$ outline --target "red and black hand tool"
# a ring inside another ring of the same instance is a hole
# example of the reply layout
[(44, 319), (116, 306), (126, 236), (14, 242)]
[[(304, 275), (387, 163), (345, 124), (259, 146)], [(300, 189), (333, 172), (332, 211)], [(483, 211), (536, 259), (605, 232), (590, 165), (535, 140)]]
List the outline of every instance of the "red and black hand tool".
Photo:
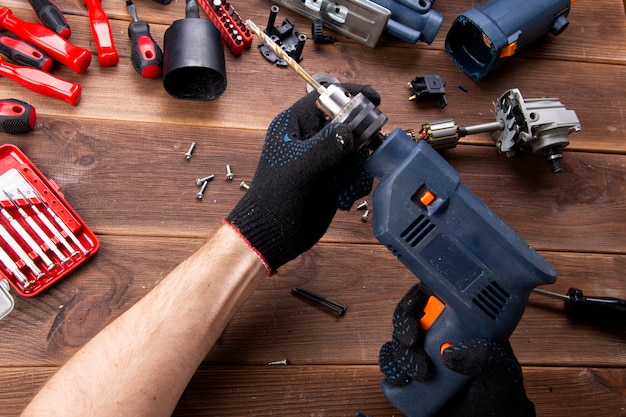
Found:
[(27, 103), (16, 99), (0, 99), (0, 132), (15, 134), (19, 134), (28, 132), (32, 130), (36, 123), (36, 111), (34, 107)]
[(15, 17), (10, 9), (6, 7), (0, 7), (0, 30), (5, 29), (11, 32), (18, 37), (27, 41), (46, 52), (52, 59), (61, 63), (67, 66), (73, 71), (78, 74), (83, 73), (88, 68), (92, 58), (89, 50), (74, 45), (51, 30), (44, 26), (39, 24), (25, 21)]
[(27, 42), (10, 36), (0, 35), (0, 52), (16, 64), (28, 66), (40, 69), (44, 71), (48, 71), (52, 68), (53, 62), (49, 56), (39, 49)]
[(35, 12), (38, 20), (44, 25), (65, 39), (69, 38), (71, 34), (71, 30), (67, 21), (59, 8), (48, 0), (29, 0), (29, 2)]
[(143, 21), (138, 20), (134, 4), (131, 0), (126, 0), (127, 9), (133, 20), (128, 27), (128, 34), (131, 41), (131, 61), (136, 71), (145, 78), (156, 78), (161, 74), (163, 63), (163, 52), (159, 46), (151, 36), (148, 23)]

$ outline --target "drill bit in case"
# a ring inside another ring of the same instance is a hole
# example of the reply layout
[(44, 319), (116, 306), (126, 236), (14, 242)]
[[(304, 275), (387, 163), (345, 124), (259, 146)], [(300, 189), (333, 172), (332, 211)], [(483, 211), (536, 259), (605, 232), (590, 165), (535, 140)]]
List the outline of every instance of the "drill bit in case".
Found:
[[(99, 246), (97, 238), (73, 209), (65, 200), (58, 185), (51, 179), (47, 179), (17, 147), (8, 144), (0, 146), (0, 284), (4, 278), (23, 297), (34, 297), (64, 277), (96, 253)], [(5, 298), (10, 297), (6, 285), (2, 293)]]

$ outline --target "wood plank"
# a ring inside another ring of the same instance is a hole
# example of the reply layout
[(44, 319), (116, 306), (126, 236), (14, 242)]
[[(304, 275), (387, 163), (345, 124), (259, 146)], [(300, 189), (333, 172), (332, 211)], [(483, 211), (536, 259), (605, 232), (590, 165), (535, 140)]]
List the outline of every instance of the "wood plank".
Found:
[[(204, 367), (196, 373), (180, 401), (173, 415), (183, 417), (214, 415), (225, 416), (249, 416), (268, 415), (279, 416), (312, 415), (354, 416), (357, 412), (378, 417), (398, 415), (398, 411), (386, 400), (380, 391), (381, 375), (376, 366), (342, 366), (322, 367), (300, 366), (274, 367), (255, 366), (251, 367)], [(525, 367), (523, 370), (528, 397), (535, 403), (538, 415), (547, 417), (569, 415), (585, 415), (597, 417), (614, 417), (626, 415), (624, 400), (626, 393), (626, 370), (606, 368), (553, 368)], [(40, 386), (53, 372), (54, 368), (1, 368), (0, 373), (0, 384), (6, 388), (0, 394), (0, 417), (17, 415)]]
[[(257, 365), (284, 358), (295, 364), (376, 364), (379, 348), (392, 336), (391, 317), (396, 304), (410, 287), (417, 282), (416, 278), (381, 245), (326, 244), (319, 245), (279, 270), (278, 274), (264, 282), (244, 304), (206, 359), (210, 363)], [(29, 299), (16, 296), (16, 309), (0, 323), (0, 339), (12, 342), (0, 344), (0, 366), (56, 366), (62, 363), (97, 332), (154, 287), (165, 274), (197, 248), (203, 240), (159, 237), (130, 237), (101, 235), (101, 251), (85, 265), (38, 297)], [(596, 323), (576, 323), (563, 314), (560, 302), (533, 296), (525, 316), (510, 341), (523, 364), (583, 366), (622, 366), (626, 361), (625, 339), (626, 327)], [(622, 272), (626, 264), (626, 255), (610, 255), (545, 253), (546, 258), (559, 271), (560, 277), (554, 291), (565, 293), (570, 286), (580, 287), (588, 294), (625, 297), (626, 285)], [(339, 317), (290, 294), (290, 289), (298, 285), (350, 306), (345, 316)]]
[[(182, 137), (177, 125), (151, 125), (105, 121), (78, 122), (46, 118), (33, 134), (9, 137), (42, 171), (60, 185), (68, 200), (96, 233), (201, 236), (207, 236), (244, 194), (239, 185), (241, 179), (251, 183), (265, 134), (260, 131), (215, 129), (187, 126)], [(461, 173), (464, 183), (498, 215), (533, 246), (543, 250), (626, 253), (626, 207), (622, 197), (626, 192), (626, 156), (568, 152), (564, 156), (565, 172), (552, 175), (544, 158), (523, 153), (508, 160), (491, 147), (463, 146), (445, 153), (452, 166)], [(371, 223), (360, 222), (361, 212), (339, 212), (325, 239), (330, 241), (373, 242)], [(203, 200), (197, 200), (195, 179), (214, 173), (218, 178), (211, 183)], [(225, 164), (231, 164), (237, 181), (225, 181)], [(191, 160), (185, 160), (184, 155), (192, 141), (198, 142)], [(203, 221), (207, 228), (198, 228), (198, 221)]]
[[(490, 121), (491, 102), (509, 88), (520, 88), (525, 98), (549, 96), (559, 98), (567, 108), (575, 110), (581, 122), (582, 132), (571, 135), (571, 149), (626, 153), (623, 140), (624, 118), (620, 110), (624, 105), (620, 82), (626, 75), (624, 65), (606, 66), (596, 59), (573, 62), (540, 59), (523, 55), (499, 69), (494, 76), (480, 82), (474, 82), (461, 72), (440, 48), (425, 48), (395, 41), (374, 49), (349, 42), (341, 42), (323, 47), (307, 44), (303, 64), (309, 72), (329, 72), (338, 76), (342, 81), (370, 83), (383, 94), (382, 110), (389, 115), (389, 127), (398, 126), (417, 129), (426, 121), (450, 117), (465, 125)], [(237, 58), (226, 52), (226, 62), (229, 84), (225, 94), (216, 101), (201, 102), (178, 100), (168, 95), (162, 87), (160, 79), (144, 80), (134, 72), (129, 61), (130, 45), (126, 35), (127, 21), (112, 19), (111, 23), (116, 39), (122, 59), (116, 67), (102, 69), (95, 60), (87, 73), (78, 76), (62, 66), (55, 69), (55, 75), (80, 83), (83, 87), (83, 98), (77, 107), (70, 107), (65, 103), (30, 92), (10, 81), (0, 83), (0, 95), (9, 97), (17, 95), (35, 106), (41, 115), (88, 117), (161, 123), (165, 122), (185, 125), (229, 127), (236, 126), (247, 129), (264, 129), (275, 114), (300, 97), (304, 90), (302, 81), (291, 71), (278, 69), (264, 62), (254, 48)], [(437, 72), (447, 82), (449, 106), (441, 112), (437, 106), (416, 105), (407, 101), (409, 93), (405, 86), (411, 78), (427, 72)], [(77, 29), (72, 38), (80, 46), (88, 47), (96, 54), (85, 17), (75, 16)], [(160, 42), (167, 25), (154, 25), (154, 37)], [(467, 140), (484, 144), (493, 144), (488, 135), (480, 135)], [(255, 102), (242, 121), (240, 115), (241, 105), (247, 102)], [(102, 80), (112, 80), (124, 94), (111, 94), (110, 85)], [(15, 11), (26, 20), (33, 11), (23, 8)], [(257, 7), (252, 17), (265, 16), (264, 7)], [(458, 89), (459, 84), (468, 89), (468, 94)], [(122, 2), (114, 5), (125, 13)], [(585, 53), (576, 50), (576, 57), (584, 57)], [(600, 19), (586, 19), (597, 24)]]

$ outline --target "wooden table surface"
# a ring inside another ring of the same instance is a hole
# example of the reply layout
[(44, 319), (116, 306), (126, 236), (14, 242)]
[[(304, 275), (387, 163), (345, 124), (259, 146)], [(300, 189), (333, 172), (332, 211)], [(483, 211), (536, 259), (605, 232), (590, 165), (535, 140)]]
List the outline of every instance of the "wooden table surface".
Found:
[[(36, 298), (16, 297), (15, 310), (0, 323), (0, 416), (16, 415), (56, 369), (99, 330), (153, 288), (159, 280), (211, 235), (243, 194), (239, 182), (252, 179), (267, 126), (276, 114), (305, 94), (304, 83), (293, 71), (266, 63), (255, 45), (238, 58), (225, 51), (228, 90), (215, 101), (183, 101), (167, 95), (160, 79), (141, 79), (131, 66), (127, 27), (130, 20), (123, 1), (103, 0), (121, 60), (116, 67), (99, 67), (85, 7), (81, 0), (56, 0), (72, 26), (71, 42), (91, 50), (94, 59), (88, 71), (80, 76), (57, 64), (52, 73), (83, 85), (82, 99), (76, 107), (28, 91), (8, 79), (0, 79), (0, 98), (21, 98), (36, 107), (39, 116), (35, 130), (22, 136), (0, 135), (0, 143), (14, 143), (48, 176), (60, 185), (64, 195), (100, 240), (100, 252), (69, 276)], [(572, 135), (563, 157), (565, 172), (553, 174), (542, 156), (521, 153), (510, 159), (498, 153), (489, 134), (472, 135), (444, 156), (461, 174), (463, 182), (559, 271), (553, 291), (565, 293), (569, 287), (579, 287), (588, 294), (626, 298), (626, 82), (626, 18), (621, 0), (580, 1), (572, 6), (569, 27), (559, 37), (549, 36), (510, 59), (480, 82), (474, 82), (455, 66), (442, 47), (452, 20), (472, 5), (470, 0), (439, 0), (434, 8), (446, 16), (435, 43), (412, 45), (387, 36), (373, 49), (337, 34), (338, 42), (325, 46), (306, 41), (302, 66), (310, 72), (329, 72), (343, 81), (369, 83), (382, 94), (381, 110), (389, 116), (387, 127), (419, 128), (423, 122), (449, 117), (464, 125), (491, 121), (492, 102), (509, 88), (519, 88), (525, 98), (555, 97), (578, 115), (583, 130)], [(361, 211), (339, 212), (322, 241), (262, 284), (234, 318), (193, 379), (174, 414), (178, 416), (296, 416), (353, 416), (358, 412), (377, 417), (401, 414), (381, 395), (377, 357), (380, 346), (390, 338), (392, 309), (416, 278), (373, 238), (372, 222), (361, 222)], [(575, 322), (563, 314), (561, 302), (532, 295), (526, 313), (510, 340), (523, 367), (527, 392), (541, 416), (626, 416), (626, 328), (599, 322)], [(154, 38), (162, 45), (165, 30), (184, 15), (184, 1), (174, 0), (168, 5), (142, 0), (135, 2), (139, 19), (149, 21)], [(410, 103), (407, 81), (427, 73), (439, 73), (446, 83), (448, 106), (442, 110), (434, 103)], [(349, 305), (347, 313), (340, 318), (289, 294), (293, 286), (301, 286)], [(272, 2), (263, 0), (233, 2), (240, 15), (265, 27)], [(20, 19), (35, 21), (32, 11), (25, 0), (3, 0)], [(310, 21), (282, 7), (276, 23), (288, 16), (302, 33), (310, 34)], [(215, 173), (203, 200), (196, 199), (195, 178)], [(225, 164), (231, 164), (236, 180), (225, 179)], [(183, 157), (192, 142), (198, 143), (190, 160)], [(288, 366), (267, 366), (268, 362), (287, 359)]]

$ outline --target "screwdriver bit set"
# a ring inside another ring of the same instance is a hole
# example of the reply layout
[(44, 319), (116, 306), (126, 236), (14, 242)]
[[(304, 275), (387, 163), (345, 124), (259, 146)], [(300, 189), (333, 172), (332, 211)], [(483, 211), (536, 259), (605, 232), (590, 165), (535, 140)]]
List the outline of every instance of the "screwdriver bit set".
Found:
[(97, 238), (73, 209), (65, 200), (58, 185), (51, 179), (47, 179), (21, 151), (14, 145), (7, 144), (0, 146), (0, 283), (3, 278), (23, 297), (34, 297), (61, 279), (89, 258), (94, 255), (99, 246)]

